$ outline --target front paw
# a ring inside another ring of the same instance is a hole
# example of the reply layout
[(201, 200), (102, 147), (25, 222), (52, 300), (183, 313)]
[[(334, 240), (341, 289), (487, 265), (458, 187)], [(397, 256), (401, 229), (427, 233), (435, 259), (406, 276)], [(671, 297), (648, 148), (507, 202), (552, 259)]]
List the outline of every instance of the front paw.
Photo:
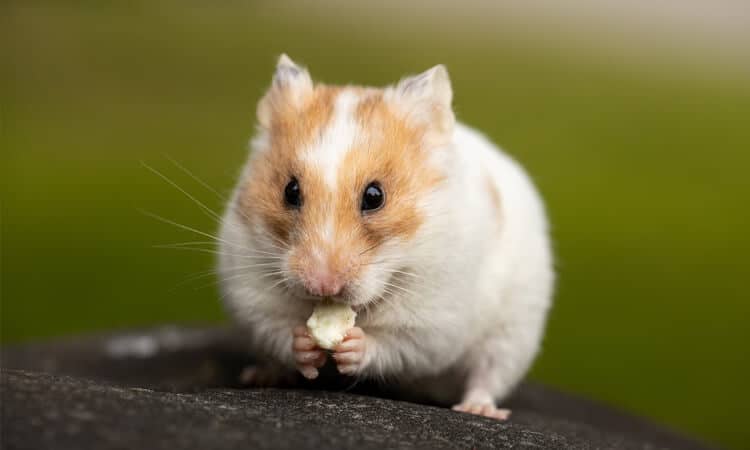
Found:
[(294, 328), (293, 333), (293, 343), (292, 348), (297, 368), (304, 377), (311, 380), (317, 378), (319, 373), (318, 369), (324, 365), (327, 357), (325, 350), (319, 348), (311, 336), (306, 326), (302, 325)]
[(335, 347), (333, 357), (336, 362), (337, 368), (340, 373), (347, 375), (354, 375), (360, 372), (362, 368), (365, 355), (367, 350), (366, 341), (366, 336), (362, 329), (358, 327), (353, 327), (346, 332), (343, 342)]

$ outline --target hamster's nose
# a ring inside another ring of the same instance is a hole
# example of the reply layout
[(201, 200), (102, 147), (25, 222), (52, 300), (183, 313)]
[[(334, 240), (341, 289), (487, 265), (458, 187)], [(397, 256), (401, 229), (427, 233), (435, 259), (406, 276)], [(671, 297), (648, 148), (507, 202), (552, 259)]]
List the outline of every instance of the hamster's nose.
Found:
[(326, 270), (316, 270), (310, 273), (306, 284), (307, 289), (310, 294), (318, 296), (334, 296), (340, 294), (343, 288), (344, 283), (342, 278)]

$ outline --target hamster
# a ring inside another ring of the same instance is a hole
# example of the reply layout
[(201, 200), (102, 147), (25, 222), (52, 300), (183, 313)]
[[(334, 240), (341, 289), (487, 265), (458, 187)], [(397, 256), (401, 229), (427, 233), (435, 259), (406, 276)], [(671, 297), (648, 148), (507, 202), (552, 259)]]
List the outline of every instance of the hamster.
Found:
[[(247, 330), (252, 350), (273, 360), (284, 372), (297, 370), (310, 380), (330, 356), (341, 374), (366, 379), (382, 380), (463, 412), (505, 419), (510, 412), (497, 406), (523, 378), (538, 352), (553, 294), (554, 274), (547, 219), (541, 198), (521, 166), (478, 132), (456, 121), (452, 108), (452, 86), (446, 69), (442, 64), (383, 88), (315, 84), (307, 70), (284, 55), (280, 56), (271, 85), (257, 106), (257, 133), (250, 145), (251, 151), (223, 217), (220, 232), (219, 271), (224, 304), (235, 321)], [(356, 325), (330, 354), (313, 343), (305, 324), (316, 303), (328, 297), (357, 311)]]

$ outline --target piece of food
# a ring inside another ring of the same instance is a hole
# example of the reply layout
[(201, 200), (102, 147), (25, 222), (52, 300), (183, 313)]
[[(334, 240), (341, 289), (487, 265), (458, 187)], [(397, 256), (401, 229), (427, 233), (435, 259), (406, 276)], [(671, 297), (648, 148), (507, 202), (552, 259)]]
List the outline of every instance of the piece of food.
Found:
[(343, 341), (346, 331), (353, 327), (355, 323), (356, 313), (347, 305), (333, 302), (329, 299), (325, 299), (316, 305), (312, 314), (306, 323), (312, 337), (321, 348), (331, 350)]

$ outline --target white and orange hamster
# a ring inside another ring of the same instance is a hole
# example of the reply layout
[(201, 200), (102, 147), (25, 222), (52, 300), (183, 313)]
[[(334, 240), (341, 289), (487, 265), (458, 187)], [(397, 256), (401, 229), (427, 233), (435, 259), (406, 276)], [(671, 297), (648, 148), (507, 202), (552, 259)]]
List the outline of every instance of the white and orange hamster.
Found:
[(271, 86), (257, 106), (258, 127), (248, 159), (226, 210), (220, 232), (219, 270), (226, 307), (235, 320), (248, 331), (252, 351), (265, 355), (288, 371), (299, 370), (307, 379), (314, 379), (330, 354), (316, 345), (304, 325), (316, 303), (325, 298), (348, 305), (357, 312), (356, 324), (331, 354), (341, 375), (386, 380), (463, 411), (504, 420), (510, 411), (496, 407), (521, 380), (538, 352), (553, 294), (554, 272), (544, 204), (522, 167), (477, 131), (455, 121), (452, 105), (452, 88), (446, 68), (440, 65), (384, 88), (314, 84), (307, 70), (284, 55), (280, 56)]

